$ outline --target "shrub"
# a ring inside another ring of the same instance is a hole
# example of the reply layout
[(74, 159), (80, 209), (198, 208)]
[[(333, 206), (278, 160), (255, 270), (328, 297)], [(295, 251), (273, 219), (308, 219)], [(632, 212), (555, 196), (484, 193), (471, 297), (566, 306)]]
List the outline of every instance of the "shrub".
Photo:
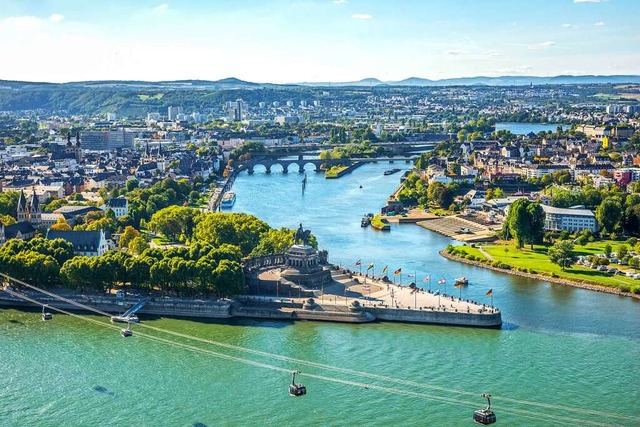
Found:
[(607, 258), (598, 258), (598, 260), (597, 264), (600, 265), (609, 265), (610, 263), (609, 259)]
[(469, 254), (467, 257), (467, 259), (472, 260), (470, 261), (475, 261), (476, 259), (476, 258), (473, 254)]
[(638, 240), (637, 238), (633, 237), (630, 238), (626, 240), (626, 242), (629, 245), (633, 247), (637, 244)]
[(501, 263), (500, 261), (496, 260), (494, 261), (493, 261), (491, 265), (495, 267), (499, 267)]
[(503, 263), (499, 263), (499, 268), (509, 270), (511, 269), (511, 266), (507, 264)]

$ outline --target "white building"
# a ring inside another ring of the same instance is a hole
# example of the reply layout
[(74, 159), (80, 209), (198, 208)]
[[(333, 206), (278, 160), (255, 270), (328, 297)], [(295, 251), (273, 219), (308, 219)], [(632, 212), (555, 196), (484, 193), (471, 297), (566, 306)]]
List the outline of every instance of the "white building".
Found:
[(581, 231), (587, 229), (596, 232), (598, 228), (597, 222), (593, 212), (581, 206), (577, 206), (569, 208), (560, 208), (541, 205), (546, 214), (545, 221), (545, 230), (554, 231), (568, 231), (572, 232)]

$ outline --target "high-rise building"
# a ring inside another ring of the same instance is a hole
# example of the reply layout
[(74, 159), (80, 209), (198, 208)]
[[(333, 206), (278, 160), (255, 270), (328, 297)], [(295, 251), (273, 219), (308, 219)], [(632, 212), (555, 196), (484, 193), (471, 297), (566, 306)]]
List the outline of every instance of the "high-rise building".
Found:
[(607, 105), (606, 108), (606, 113), (609, 114), (614, 114), (622, 112), (622, 107), (618, 105)]
[(293, 101), (287, 101), (286, 105), (288, 106), (286, 107), (293, 107), (294, 103)]
[(83, 148), (88, 150), (105, 151), (114, 150), (118, 148), (132, 148), (134, 140), (135, 134), (134, 132), (128, 132), (123, 129), (115, 131), (87, 131), (82, 134), (82, 144)]
[(307, 107), (308, 104), (306, 100), (301, 100), (300, 102), (300, 106), (303, 107)]
[(183, 113), (183, 111), (182, 107), (170, 106), (168, 108), (168, 117), (169, 121), (174, 121), (176, 120), (178, 115)]
[(229, 120), (234, 121), (242, 121), (246, 112), (246, 105), (242, 99), (239, 99), (234, 102), (229, 102), (227, 106), (228, 110), (228, 116)]

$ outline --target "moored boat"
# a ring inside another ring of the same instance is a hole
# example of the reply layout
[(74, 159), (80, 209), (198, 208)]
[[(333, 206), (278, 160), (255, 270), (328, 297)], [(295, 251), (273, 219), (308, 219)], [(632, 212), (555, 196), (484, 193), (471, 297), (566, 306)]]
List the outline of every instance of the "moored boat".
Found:
[(230, 191), (223, 195), (221, 202), (221, 207), (224, 208), (231, 208), (234, 204), (236, 200), (236, 196), (234, 192)]
[(390, 175), (401, 171), (400, 170), (399, 168), (394, 168), (389, 170), (384, 171), (383, 175)]
[(462, 276), (455, 279), (455, 284), (466, 285), (470, 284), (469, 283), (468, 279), (466, 277)]

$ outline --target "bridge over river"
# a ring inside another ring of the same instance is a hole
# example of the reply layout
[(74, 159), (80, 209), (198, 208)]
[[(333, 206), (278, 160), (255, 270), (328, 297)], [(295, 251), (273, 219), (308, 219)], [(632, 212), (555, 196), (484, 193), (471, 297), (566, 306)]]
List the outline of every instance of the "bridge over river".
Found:
[(414, 162), (418, 157), (417, 155), (407, 156), (388, 157), (366, 158), (332, 159), (305, 159), (302, 155), (298, 155), (298, 159), (286, 159), (262, 158), (241, 162), (237, 168), (239, 171), (246, 170), (249, 174), (253, 174), (256, 166), (261, 165), (265, 167), (266, 173), (271, 173), (271, 168), (275, 165), (280, 165), (284, 173), (288, 173), (290, 165), (298, 165), (298, 173), (303, 173), (308, 165), (311, 165), (316, 172), (320, 172), (323, 164), (328, 166), (343, 165), (347, 166), (356, 163), (368, 163), (387, 162), (391, 163), (398, 162), (403, 162), (409, 164)]

